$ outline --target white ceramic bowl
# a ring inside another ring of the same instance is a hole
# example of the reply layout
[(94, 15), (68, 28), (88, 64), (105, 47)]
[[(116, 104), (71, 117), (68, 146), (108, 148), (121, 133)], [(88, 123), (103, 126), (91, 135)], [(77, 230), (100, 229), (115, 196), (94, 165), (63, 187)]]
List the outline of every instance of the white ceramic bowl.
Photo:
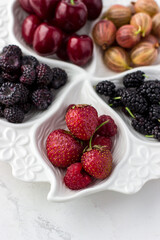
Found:
[[(4, 43), (13, 43), (20, 46), (24, 54), (35, 55), (38, 60), (47, 64), (52, 67), (61, 67), (67, 71), (69, 78), (68, 83), (59, 91), (57, 91), (56, 97), (49, 109), (43, 112), (33, 112), (27, 115), (23, 124), (12, 124), (0, 118), (0, 160), (8, 162), (12, 167), (13, 176), (24, 181), (33, 182), (49, 182), (51, 187), (47, 197), (48, 200), (57, 201), (57, 202), (70, 200), (93, 193), (106, 190), (112, 190), (128, 194), (135, 193), (149, 180), (160, 177), (160, 160), (159, 156), (160, 152), (160, 143), (154, 140), (147, 139), (133, 130), (127, 117), (121, 112), (116, 112), (107, 105), (104, 99), (100, 98), (93, 88), (98, 82), (105, 79), (109, 79), (121, 87), (122, 83), (122, 77), (127, 73), (135, 71), (135, 69), (125, 72), (117, 74), (109, 70), (104, 66), (99, 49), (95, 47), (93, 60), (84, 68), (81, 68), (72, 64), (57, 60), (55, 56), (49, 58), (45, 58), (37, 55), (30, 47), (26, 45), (21, 36), (21, 25), (26, 13), (20, 7), (17, 1), (11, 1), (8, 12), (9, 19), (8, 20), (9, 36), (3, 36)], [(83, 103), (90, 104), (96, 108), (99, 114), (106, 114), (111, 116), (115, 121), (118, 127), (118, 132), (117, 136), (114, 140), (113, 153), (114, 168), (110, 177), (102, 181), (97, 181), (86, 189), (75, 191), (70, 190), (66, 188), (63, 182), (63, 178), (64, 172), (54, 167), (48, 160), (46, 155), (45, 144), (48, 134), (55, 129), (60, 128), (66, 128), (64, 117), (65, 111), (68, 105), (75, 103)], [(151, 78), (159, 78), (160, 70), (158, 65), (140, 68)], [(106, 8), (116, 2), (125, 5), (130, 1), (110, 1), (104, 0), (104, 5)], [(88, 25), (80, 31), (84, 32), (90, 31), (94, 23)], [(2, 31), (5, 31), (6, 25), (2, 22)], [(1, 10), (0, 15), (2, 17)]]

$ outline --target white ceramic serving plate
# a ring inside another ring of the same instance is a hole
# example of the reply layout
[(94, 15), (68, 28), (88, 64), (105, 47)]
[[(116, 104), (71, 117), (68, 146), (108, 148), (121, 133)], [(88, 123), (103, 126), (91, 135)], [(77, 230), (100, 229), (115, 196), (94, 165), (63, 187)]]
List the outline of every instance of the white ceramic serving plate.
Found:
[[(108, 190), (112, 190), (128, 194), (137, 192), (148, 180), (155, 179), (160, 177), (160, 143), (155, 140), (147, 139), (133, 130), (127, 117), (121, 112), (116, 112), (107, 105), (104, 99), (100, 98), (95, 91), (93, 87), (101, 80), (109, 79), (121, 87), (122, 83), (122, 77), (127, 73), (135, 71), (135, 69), (118, 74), (111, 71), (104, 66), (101, 55), (98, 48), (94, 47), (94, 59), (83, 69), (70, 63), (65, 63), (54, 58), (46, 58), (39, 56), (28, 46), (24, 42), (21, 36), (21, 24), (26, 14), (19, 6), (18, 1), (12, 0), (7, 13), (6, 6), (0, 6), (0, 17), (2, 20), (0, 25), (1, 35), (2, 35), (0, 44), (2, 48), (6, 44), (16, 44), (20, 46), (24, 54), (36, 56), (39, 60), (53, 67), (61, 67), (67, 71), (69, 78), (68, 83), (59, 91), (57, 91), (56, 97), (49, 109), (43, 112), (33, 112), (27, 115), (23, 124), (13, 124), (9, 123), (3, 119), (0, 119), (0, 160), (7, 162), (11, 165), (13, 176), (21, 180), (31, 182), (50, 182), (51, 188), (46, 199), (59, 202), (73, 199), (101, 191)], [(68, 105), (74, 103), (83, 103), (90, 104), (96, 108), (99, 115), (104, 114), (110, 115), (115, 121), (118, 127), (118, 132), (117, 136), (114, 140), (113, 154), (114, 168), (110, 177), (102, 181), (97, 181), (92, 185), (85, 189), (77, 191), (68, 190), (63, 183), (64, 172), (54, 167), (48, 160), (46, 155), (45, 144), (48, 134), (55, 129), (60, 128), (66, 128), (64, 117), (65, 111)], [(160, 70), (158, 61), (155, 66), (144, 67), (140, 68), (152, 79), (159, 78)], [(116, 1), (110, 1), (104, 0), (105, 9), (115, 3), (126, 5), (131, 1), (126, 0)], [(94, 23), (88, 25), (80, 31), (86, 33), (91, 30)], [(9, 35), (2, 34), (6, 32), (6, 26), (8, 27)]]

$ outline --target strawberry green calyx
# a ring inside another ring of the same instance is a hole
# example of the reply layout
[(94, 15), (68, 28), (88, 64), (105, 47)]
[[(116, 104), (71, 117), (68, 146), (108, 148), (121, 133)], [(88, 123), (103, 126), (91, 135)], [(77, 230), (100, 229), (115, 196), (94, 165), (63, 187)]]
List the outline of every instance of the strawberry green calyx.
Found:
[(99, 125), (96, 129), (94, 133), (91, 137), (89, 141), (89, 150), (93, 149), (92, 148), (92, 140), (94, 135), (96, 131), (104, 125), (108, 123), (110, 121), (108, 120), (104, 122)]
[(75, 5), (74, 0), (70, 0), (71, 5)]

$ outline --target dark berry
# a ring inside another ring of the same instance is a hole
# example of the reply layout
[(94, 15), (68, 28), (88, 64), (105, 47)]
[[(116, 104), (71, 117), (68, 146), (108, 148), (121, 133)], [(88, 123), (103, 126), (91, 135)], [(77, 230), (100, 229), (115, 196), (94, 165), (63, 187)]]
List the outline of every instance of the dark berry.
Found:
[(66, 84), (66, 83), (68, 79), (68, 77), (66, 71), (65, 71), (60, 68), (54, 68), (52, 69), (53, 77), (51, 84), (54, 89), (57, 89)]
[(32, 93), (32, 101), (35, 106), (40, 110), (44, 110), (48, 108), (48, 106), (52, 103), (52, 99), (53, 99), (52, 95), (50, 91), (45, 89), (38, 89)]
[(19, 89), (18, 84), (9, 82), (5, 82), (7, 83), (3, 83), (0, 88), (0, 103), (4, 104), (5, 105), (13, 105), (19, 101), (21, 97), (21, 93)]
[(149, 117), (152, 121), (156, 121), (159, 120), (160, 122), (160, 105), (158, 105), (154, 104), (155, 105), (151, 105), (149, 108), (149, 112), (148, 113)]
[(160, 102), (160, 81), (156, 80), (152, 80), (144, 82), (144, 84), (139, 87), (137, 91), (138, 94), (140, 94), (146, 98), (151, 104), (158, 103)]
[(133, 119), (131, 123), (131, 124), (136, 131), (144, 135), (151, 135), (152, 133), (152, 131), (156, 125), (157, 124), (153, 122), (148, 119), (143, 117), (138, 117), (140, 118)]
[(21, 62), (20, 57), (13, 54), (13, 55), (10, 53), (6, 53), (6, 54), (1, 56), (0, 59), (0, 65), (3, 71), (6, 72), (11, 73), (15, 73), (19, 71), (21, 66)]
[(20, 108), (25, 114), (29, 112), (31, 110), (32, 104), (29, 102), (25, 102), (27, 103), (21, 103), (17, 104), (18, 108)]
[(14, 123), (22, 123), (22, 122), (24, 118), (24, 112), (16, 106), (11, 106), (9, 107), (8, 107), (4, 109), (4, 116), (9, 122)]
[(153, 128), (152, 133), (153, 137), (159, 141), (160, 141), (160, 125), (158, 125)]
[(22, 52), (20, 48), (16, 45), (7, 45), (9, 46), (5, 46), (2, 51), (3, 56), (5, 54), (9, 54), (19, 56), (21, 59), (22, 55)]
[(34, 56), (26, 55), (27, 56), (23, 56), (22, 59), (22, 66), (25, 65), (29, 65), (34, 68), (36, 68), (38, 66), (39, 62), (38, 61)]
[(139, 94), (138, 94), (135, 92), (125, 91), (122, 95), (122, 101), (125, 107), (126, 107), (131, 111), (134, 113), (141, 113), (139, 114), (145, 113), (148, 109), (148, 104), (145, 98)]
[(96, 92), (102, 95), (106, 96), (110, 96), (114, 95), (115, 91), (115, 84), (111, 82), (106, 80), (106, 81), (99, 82), (96, 86)]
[(37, 84), (41, 84), (48, 85), (50, 83), (51, 83), (53, 76), (53, 74), (51, 68), (47, 65), (42, 63), (40, 64), (36, 67), (37, 77)]
[(145, 73), (141, 71), (138, 71), (131, 73), (124, 76), (123, 81), (124, 86), (127, 88), (137, 88), (141, 86), (144, 82), (145, 77)]
[(22, 73), (22, 74), (19, 80), (20, 82), (24, 84), (29, 85), (33, 84), (36, 78), (36, 72), (34, 68), (30, 65), (24, 65), (21, 67)]
[(21, 96), (19, 102), (20, 103), (24, 103), (28, 102), (29, 95), (29, 91), (27, 87), (25, 86), (23, 86), (25, 85), (21, 83), (17, 83), (17, 85), (21, 94)]
[(124, 91), (126, 91), (126, 89), (124, 88), (120, 88), (116, 90), (115, 91), (114, 95), (109, 97), (108, 102), (109, 106), (111, 106), (113, 108), (121, 107), (124, 106), (122, 102), (121, 97)]
[(0, 77), (0, 86), (5, 82), (1, 74)]
[(6, 81), (13, 82), (17, 82), (19, 79), (19, 75), (15, 74), (11, 74), (6, 72), (2, 72), (2, 74), (1, 74), (5, 82)]
[(0, 117), (3, 117), (4, 115), (4, 107), (1, 103), (0, 105)]

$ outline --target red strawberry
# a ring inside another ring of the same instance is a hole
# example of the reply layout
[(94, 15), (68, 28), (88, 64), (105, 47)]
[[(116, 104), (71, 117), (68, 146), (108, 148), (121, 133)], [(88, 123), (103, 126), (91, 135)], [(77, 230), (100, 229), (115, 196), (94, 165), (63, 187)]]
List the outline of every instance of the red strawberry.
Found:
[(63, 168), (67, 167), (73, 163), (79, 161), (83, 151), (83, 144), (78, 140), (71, 134), (69, 132), (62, 129), (57, 129), (50, 133), (47, 139), (46, 145), (47, 155), (52, 164), (57, 167), (61, 167)]
[(68, 110), (74, 106), (75, 106), (75, 104), (71, 104), (67, 107), (66, 112), (67, 114)]
[(96, 145), (105, 146), (106, 148), (105, 149), (111, 150), (112, 148), (112, 142), (111, 138), (107, 137), (101, 136), (96, 135), (93, 139), (92, 144), (92, 146)]
[(67, 126), (73, 135), (82, 140), (88, 140), (92, 136), (95, 131), (98, 124), (98, 114), (95, 108), (89, 105), (81, 104), (77, 105), (76, 105), (70, 108), (69, 109), (66, 114), (65, 118)]
[(82, 164), (80, 163), (75, 163), (71, 165), (67, 168), (67, 171), (64, 177), (64, 181), (66, 186), (71, 189), (73, 190), (77, 190), (80, 189), (85, 188), (90, 184), (92, 180), (91, 176), (88, 175), (82, 167)]
[(110, 116), (106, 115), (101, 115), (98, 119), (98, 125), (99, 125), (108, 120), (108, 123), (104, 125), (97, 130), (97, 134), (107, 137), (111, 137), (117, 134), (117, 126), (114, 121)]
[(112, 169), (112, 156), (110, 151), (108, 150), (97, 149), (93, 149), (95, 148), (91, 149), (89, 149), (82, 155), (81, 160), (82, 165), (85, 171), (90, 175), (98, 179), (103, 179), (107, 178), (110, 174)]

